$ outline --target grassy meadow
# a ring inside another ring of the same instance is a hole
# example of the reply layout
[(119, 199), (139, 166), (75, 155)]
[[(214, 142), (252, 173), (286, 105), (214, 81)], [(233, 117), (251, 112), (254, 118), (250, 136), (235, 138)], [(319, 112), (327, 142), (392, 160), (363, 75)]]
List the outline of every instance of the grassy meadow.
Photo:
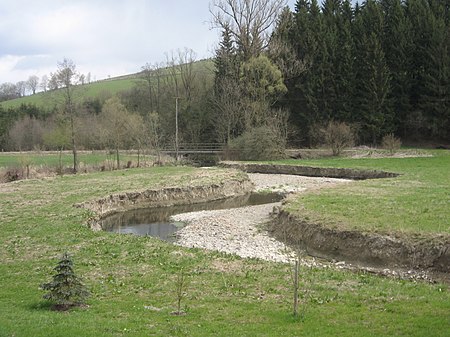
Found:
[[(80, 92), (84, 98), (91, 98), (102, 97), (102, 95), (114, 95), (122, 91), (131, 89), (138, 81), (142, 81), (141, 79), (133, 78), (120, 78), (118, 79), (104, 80), (80, 86)], [(15, 108), (20, 106), (22, 104), (33, 104), (39, 107), (49, 107), (53, 101), (52, 97), (53, 93), (51, 92), (40, 92), (40, 93), (2, 102), (0, 104), (6, 109), (11, 107)]]
[(318, 221), (324, 224), (340, 228), (375, 231), (381, 232), (418, 233), (422, 235), (433, 234), (450, 234), (450, 151), (445, 150), (427, 151), (433, 157), (389, 158), (336, 158), (298, 161), (292, 160), (281, 161), (277, 163), (323, 167), (329, 167), (371, 169), (400, 173), (399, 177), (395, 178), (358, 181), (331, 189), (305, 195), (300, 195), (294, 199), (286, 206), (288, 210), (306, 217), (311, 221)]
[[(99, 98), (112, 96), (131, 89), (138, 83), (145, 83), (145, 80), (137, 72), (136, 74), (132, 74), (94, 82), (88, 84), (80, 85), (77, 91), (77, 95), (84, 99), (89, 98)], [(54, 92), (41, 92), (36, 94), (1, 102), (0, 103), (5, 109), (18, 107), (22, 104), (33, 104), (39, 107), (47, 108), (50, 110), (55, 105), (54, 96)], [(211, 59), (210, 59), (196, 61), (193, 66), (193, 71), (198, 74), (205, 74), (211, 76), (213, 75), (214, 64)], [(162, 77), (168, 77), (168, 69), (162, 69)], [(156, 86), (156, 76), (153, 80)]]
[[(93, 200), (115, 193), (153, 188), (212, 184), (228, 179), (242, 179), (244, 174), (223, 169), (199, 169), (188, 167), (156, 167), (53, 177), (39, 180), (24, 180), (0, 185), (0, 337), (13, 336), (307, 336), (446, 336), (450, 328), (450, 293), (447, 285), (385, 278), (362, 272), (352, 272), (328, 268), (301, 268), (301, 316), (295, 320), (291, 313), (292, 291), (291, 266), (196, 249), (181, 248), (152, 238), (93, 231), (85, 225), (91, 213), (72, 205), (88, 200)], [(325, 192), (324, 199), (331, 201), (359, 191), (364, 211), (366, 191), (378, 191), (377, 205), (381, 205), (396, 186), (406, 194), (414, 190), (417, 196), (429, 193), (428, 184), (433, 181), (431, 189), (436, 197), (442, 197), (449, 180), (438, 182), (449, 175), (445, 170), (449, 156), (439, 152), (436, 157), (395, 160), (384, 159), (355, 162), (344, 159), (318, 161), (316, 165), (363, 166), (403, 172), (401, 178), (357, 183)], [(71, 253), (74, 259), (76, 273), (81, 276), (91, 292), (87, 307), (63, 313), (51, 311), (38, 284), (50, 281), (53, 268), (64, 251)], [(183, 316), (170, 315), (176, 308), (176, 281), (181, 269), (188, 274), (188, 280), (182, 305), (187, 314)], [(314, 213), (319, 204), (319, 195), (311, 194), (303, 199)], [(345, 202), (332, 208), (336, 214), (346, 206)], [(405, 208), (397, 207), (397, 212), (405, 212), (414, 206), (408, 204)], [(422, 172), (431, 168), (434, 173), (426, 174)]]
[[(16, 152), (7, 152), (5, 153), (0, 153), (0, 168), (16, 167), (20, 167), (24, 165), (24, 163), (34, 166), (57, 167), (59, 164), (60, 156), (58, 152), (24, 152), (20, 153)], [(115, 163), (115, 154), (110, 154), (106, 151), (88, 151), (90, 152), (78, 151), (78, 160), (81, 165), (99, 165), (107, 161), (111, 161)], [(127, 152), (121, 152), (119, 156), (122, 165), (126, 165), (127, 161), (130, 160), (137, 164), (138, 155)], [(73, 165), (73, 154), (69, 151), (64, 151), (61, 156), (61, 161), (63, 166), (70, 167)], [(141, 154), (141, 160), (145, 159)], [(144, 157), (148, 159), (148, 155)]]

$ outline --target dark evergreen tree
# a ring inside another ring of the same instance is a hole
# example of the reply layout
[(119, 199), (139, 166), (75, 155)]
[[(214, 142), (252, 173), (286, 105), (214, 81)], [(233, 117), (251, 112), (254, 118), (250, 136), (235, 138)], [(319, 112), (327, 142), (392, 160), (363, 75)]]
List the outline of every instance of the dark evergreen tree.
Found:
[(412, 106), (413, 117), (421, 121), (420, 127), (417, 131), (420, 138), (442, 136), (448, 134), (449, 104), (448, 99), (449, 73), (448, 69), (449, 65), (448, 38), (449, 28), (446, 24), (446, 10), (435, 0), (426, 1), (414, 0), (410, 0), (406, 2), (408, 18), (411, 24), (412, 42), (413, 46), (411, 50), (412, 60), (410, 69), (411, 83), (411, 90), (410, 94)]
[(54, 269), (55, 273), (51, 282), (42, 284), (41, 289), (50, 291), (42, 297), (55, 303), (57, 309), (62, 310), (66, 310), (73, 306), (77, 305), (84, 304), (86, 299), (89, 295), (89, 292), (73, 270), (73, 263), (72, 259), (66, 251)]
[(233, 39), (231, 29), (226, 25), (222, 33), (222, 38), (216, 51), (216, 55), (214, 59), (215, 67), (215, 91), (220, 90), (220, 83), (223, 79), (228, 78), (232, 78), (237, 80), (239, 76), (239, 64), (237, 54), (235, 47), (235, 43)]
[(351, 118), (353, 106), (354, 84), (355, 80), (354, 75), (354, 68), (353, 49), (354, 49), (352, 33), (352, 27), (353, 15), (350, 0), (345, 0), (342, 5), (340, 14), (337, 23), (338, 38), (335, 62), (336, 82), (336, 105), (334, 119), (345, 122), (351, 122)]
[(405, 121), (408, 117), (411, 107), (409, 96), (410, 92), (410, 81), (409, 72), (411, 61), (410, 52), (412, 45), (410, 24), (406, 18), (405, 14), (405, 10), (400, 0), (384, 0), (380, 2), (384, 11), (384, 28), (382, 40), (383, 47), (386, 57), (386, 62), (391, 74), (391, 84), (390, 99), (392, 102), (395, 115), (394, 126), (396, 133), (402, 136), (408, 135), (405, 127)]
[(222, 38), (216, 51), (216, 56), (214, 60), (215, 65), (214, 94), (212, 101), (215, 107), (215, 112), (211, 121), (218, 141), (228, 143), (230, 139), (238, 135), (242, 132), (242, 126), (240, 122), (241, 98), (241, 92), (239, 80), (239, 73), (240, 63), (232, 33), (228, 26), (225, 26), (222, 34)]
[(357, 18), (355, 24), (355, 35), (356, 77), (356, 86), (354, 102), (355, 102), (354, 113), (353, 119), (359, 124), (360, 130), (360, 140), (365, 143), (368, 142), (375, 144), (380, 140), (382, 136), (392, 130), (392, 112), (389, 99), (390, 91), (390, 74), (380, 40), (382, 36), (383, 19), (381, 10), (379, 4), (369, 0), (363, 6), (360, 14)]
[[(301, 123), (305, 132), (309, 130), (311, 126), (324, 120), (330, 112), (328, 108), (328, 100), (324, 100), (326, 93), (325, 86), (327, 85), (326, 78), (330, 64), (330, 60), (328, 52), (327, 43), (323, 38), (325, 28), (323, 22), (323, 18), (316, 0), (312, 0), (310, 4), (306, 4), (306, 8), (301, 9), (297, 14), (297, 36), (303, 36), (303, 43), (297, 43), (297, 49), (305, 64), (306, 68), (305, 72), (301, 74), (295, 88), (299, 91), (301, 108), (299, 110)], [(305, 32), (302, 27), (306, 28)]]
[(419, 105), (420, 110), (423, 111), (427, 121), (427, 134), (433, 138), (446, 139), (450, 139), (450, 65), (449, 46), (450, 44), (449, 31), (445, 26), (444, 19), (439, 17), (433, 17), (432, 23), (432, 31), (430, 39), (430, 44), (427, 50), (427, 58), (424, 63), (423, 88), (420, 94)]

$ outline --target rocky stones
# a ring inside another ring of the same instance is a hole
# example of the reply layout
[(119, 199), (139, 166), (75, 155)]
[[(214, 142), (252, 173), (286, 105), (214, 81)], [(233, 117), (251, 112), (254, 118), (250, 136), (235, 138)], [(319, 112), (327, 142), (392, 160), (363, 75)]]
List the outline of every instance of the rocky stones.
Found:
[[(224, 210), (206, 211), (186, 213), (173, 216), (173, 220), (188, 223), (185, 227), (177, 232), (177, 244), (182, 246), (209, 249), (238, 255), (244, 258), (257, 258), (271, 261), (288, 263), (293, 261), (296, 257), (296, 253), (284, 244), (269, 235), (263, 224), (270, 220), (270, 214), (282, 204), (278, 202), (269, 204)], [(254, 174), (248, 174), (255, 187), (256, 191), (269, 190), (284, 193), (300, 192), (305, 190), (349, 182), (348, 180), (338, 179), (272, 174)], [(301, 263), (308, 265), (316, 265), (314, 261), (305, 257)]]

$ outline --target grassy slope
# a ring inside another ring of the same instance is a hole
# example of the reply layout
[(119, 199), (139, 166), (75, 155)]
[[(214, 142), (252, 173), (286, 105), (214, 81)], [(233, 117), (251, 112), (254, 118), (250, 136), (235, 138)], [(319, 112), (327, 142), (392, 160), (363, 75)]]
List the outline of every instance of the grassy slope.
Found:
[[(449, 326), (450, 294), (446, 286), (425, 284), (378, 277), (362, 273), (304, 268), (301, 273), (302, 307), (306, 312), (303, 322), (294, 320), (290, 313), (291, 292), (289, 266), (198, 250), (176, 247), (150, 238), (91, 231), (83, 225), (89, 215), (85, 210), (71, 207), (75, 203), (123, 191), (162, 186), (181, 186), (189, 184), (203, 184), (224, 179), (230, 174), (222, 170), (204, 170), (189, 168), (163, 167), (60, 177), (42, 180), (32, 180), (0, 185), (0, 336), (262, 336), (352, 336), (421, 336), (425, 335), (446, 336)], [(51, 312), (43, 300), (38, 285), (49, 280), (54, 266), (60, 253), (66, 250), (74, 254), (76, 272), (84, 278), (92, 293), (88, 308), (66, 313)], [(170, 316), (170, 312), (175, 310), (175, 280), (177, 271), (182, 267), (189, 272), (189, 283), (184, 302), (189, 314), (181, 317)], [(160, 311), (150, 310), (144, 306), (158, 307)]]
[[(112, 79), (110, 80), (106, 80), (83, 85), (79, 87), (82, 92), (83, 98), (93, 98), (105, 93), (114, 95), (119, 92), (126, 90), (131, 89), (138, 79)], [(39, 93), (32, 95), (3, 102), (0, 103), (5, 108), (13, 107), (17, 107), (23, 104), (33, 104), (40, 107), (48, 107), (49, 102), (52, 102), (51, 95), (52, 95), (51, 91), (46, 93)]]
[(289, 160), (281, 163), (300, 165), (355, 168), (384, 170), (403, 174), (397, 178), (360, 181), (317, 193), (300, 196), (286, 206), (290, 211), (320, 222), (341, 227), (386, 232), (391, 230), (409, 233), (441, 233), (450, 234), (450, 152), (444, 151), (433, 151), (434, 157), (412, 158), (395, 158), (359, 159), (339, 158), (301, 161)]
[[(122, 76), (116, 78), (112, 78), (108, 80), (103, 80), (84, 85), (80, 87), (81, 95), (85, 98), (92, 98), (100, 96), (105, 93), (113, 95), (123, 91), (131, 89), (137, 82), (145, 80), (139, 78), (139, 74), (130, 74), (132, 75)], [(34, 104), (41, 107), (48, 107), (49, 104), (54, 105), (54, 104), (51, 98), (51, 93), (38, 93), (36, 94), (12, 100), (1, 102), (0, 103), (4, 108), (17, 107), (23, 104)], [(214, 63), (209, 59), (205, 60), (201, 60), (194, 63), (194, 71), (198, 73), (213, 73)], [(162, 73), (167, 72), (165, 69)]]

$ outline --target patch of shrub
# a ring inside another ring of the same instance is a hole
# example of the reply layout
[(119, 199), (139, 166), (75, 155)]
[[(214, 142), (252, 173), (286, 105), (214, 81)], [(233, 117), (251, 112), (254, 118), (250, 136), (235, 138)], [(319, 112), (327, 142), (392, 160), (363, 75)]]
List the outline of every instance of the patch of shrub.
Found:
[(393, 133), (389, 133), (382, 138), (382, 148), (388, 150), (391, 155), (395, 153), (401, 146), (401, 141), (399, 138), (395, 137)]
[(23, 170), (20, 169), (15, 167), (11, 167), (4, 170), (4, 172), (2, 172), (0, 182), (6, 182), (4, 183), (11, 182), (23, 179)]
[(355, 138), (354, 133), (350, 125), (343, 122), (330, 121), (327, 125), (323, 132), (325, 140), (325, 144), (331, 148), (334, 156), (339, 156), (343, 149), (353, 146)]
[(251, 128), (238, 137), (232, 140), (229, 145), (229, 150), (238, 160), (270, 160), (281, 159), (285, 157), (285, 140), (276, 132), (268, 126), (261, 126), (259, 127)]

